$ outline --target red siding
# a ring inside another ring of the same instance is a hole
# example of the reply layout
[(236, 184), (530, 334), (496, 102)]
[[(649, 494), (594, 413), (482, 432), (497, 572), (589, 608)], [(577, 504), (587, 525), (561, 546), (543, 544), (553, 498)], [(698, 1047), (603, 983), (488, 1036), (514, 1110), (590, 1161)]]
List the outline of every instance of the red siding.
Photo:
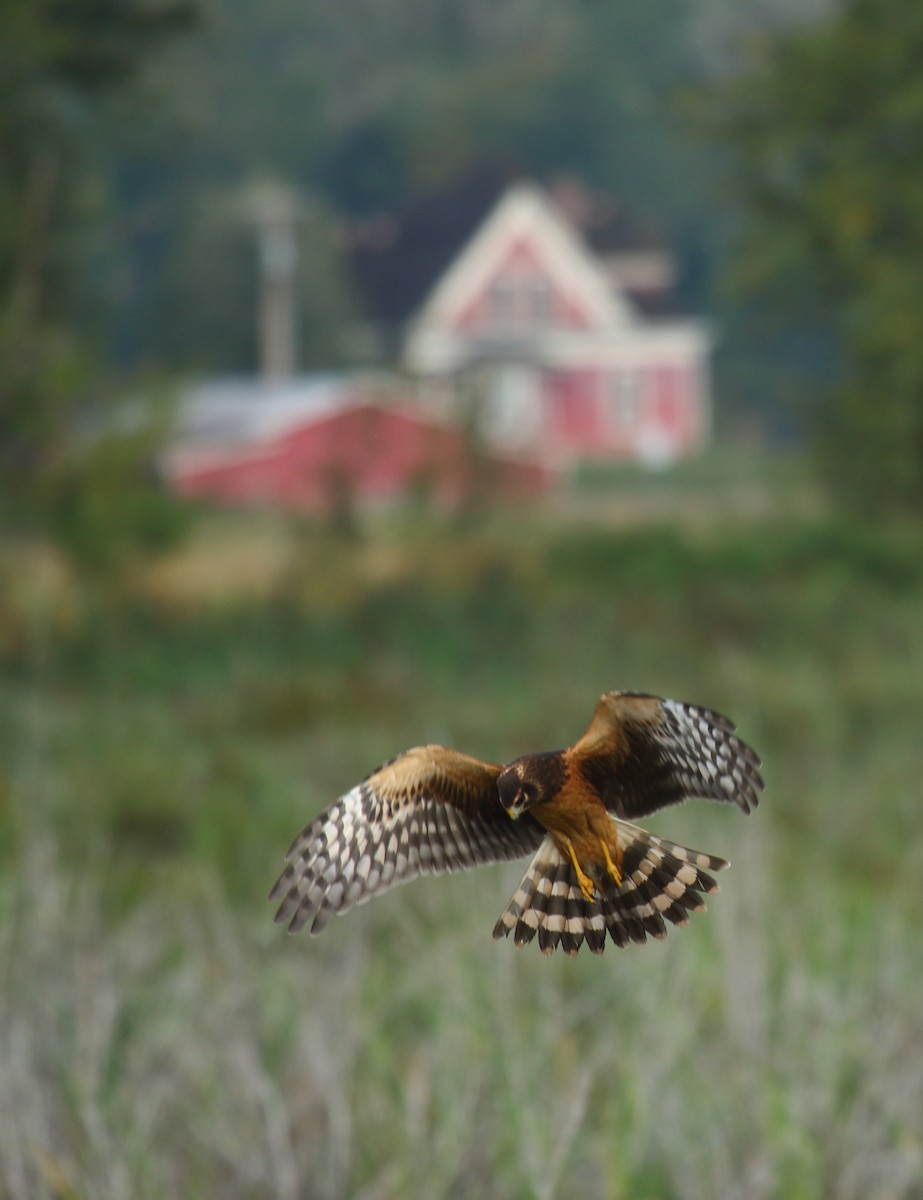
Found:
[(677, 373), (674, 367), (659, 367), (654, 374), (655, 392), (655, 401), (654, 410), (657, 423), (663, 428), (668, 430), (679, 438), (682, 432), (682, 416), (678, 401)]
[[(409, 413), (363, 404), (352, 406), (324, 419), (308, 421), (264, 446), (243, 446), (191, 457), (173, 472), (174, 484), (183, 495), (232, 502), (276, 503), (296, 508), (327, 509), (346, 497), (368, 500), (392, 499), (417, 487), (427, 487), (438, 502), (457, 505), (475, 485), (475, 464), (463, 430), (427, 422)], [(493, 477), (502, 481), (501, 491), (516, 494), (532, 494), (548, 484), (548, 472), (534, 464), (494, 461)]]
[(694, 368), (691, 364), (663, 366), (657, 370), (657, 419), (661, 428), (670, 434), (680, 452), (689, 450), (695, 445), (698, 435), (697, 415), (694, 410), (695, 396), (693, 372)]
[[(586, 311), (573, 294), (561, 287), (544, 266), (541, 253), (527, 238), (520, 238), (510, 243), (494, 272), (479, 295), (473, 299), (459, 317), (457, 328), (469, 333), (503, 334), (507, 330), (498, 324), (492, 304), (492, 294), (497, 287), (508, 287), (514, 299), (509, 325), (516, 328), (535, 328), (543, 325), (569, 329), (587, 328), (591, 324)], [(547, 312), (540, 320), (529, 312), (528, 290), (537, 285), (544, 285), (548, 289)]]
[(600, 373), (592, 368), (555, 372), (549, 379), (549, 405), (551, 428), (549, 432), (549, 444), (552, 449), (557, 448), (569, 454), (591, 451), (597, 446), (602, 432), (600, 427), (598, 397)]

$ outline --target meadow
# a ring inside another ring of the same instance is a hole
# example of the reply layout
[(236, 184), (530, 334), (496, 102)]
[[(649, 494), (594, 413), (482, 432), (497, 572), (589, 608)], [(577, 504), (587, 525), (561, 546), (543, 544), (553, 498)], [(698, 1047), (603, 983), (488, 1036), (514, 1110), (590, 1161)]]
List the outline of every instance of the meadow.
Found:
[[(45, 552), (22, 544), (0, 549), (0, 1193), (11, 1200), (397, 1200), (408, 1196), (612, 1200), (919, 1200), (923, 1195), (923, 839), (919, 825), (923, 705), (923, 538), (915, 527), (859, 527), (825, 514), (719, 505), (644, 521), (594, 519), (592, 487), (571, 515), (476, 514), (459, 523), (411, 513), (378, 514), (347, 533), (271, 515), (201, 515), (188, 546), (106, 585), (77, 582)], [(293, 835), (319, 810), (395, 751), (431, 739), (501, 762), (527, 750), (564, 745), (583, 732), (598, 693), (617, 686), (647, 690), (727, 711), (765, 760), (766, 797), (754, 815), (697, 803), (649, 819), (655, 832), (732, 860), (708, 911), (660, 942), (571, 959), (491, 940), (491, 928), (526, 864), (415, 883), (331, 923), (322, 938), (291, 937), (274, 925), (266, 896)]]

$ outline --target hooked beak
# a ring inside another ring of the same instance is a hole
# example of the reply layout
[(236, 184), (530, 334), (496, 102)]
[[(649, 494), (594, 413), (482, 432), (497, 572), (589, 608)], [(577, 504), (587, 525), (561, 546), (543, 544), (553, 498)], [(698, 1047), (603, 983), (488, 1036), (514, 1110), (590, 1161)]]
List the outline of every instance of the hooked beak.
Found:
[(505, 808), (511, 820), (517, 820), (525, 810), (525, 804), (522, 792), (518, 792), (512, 803)]

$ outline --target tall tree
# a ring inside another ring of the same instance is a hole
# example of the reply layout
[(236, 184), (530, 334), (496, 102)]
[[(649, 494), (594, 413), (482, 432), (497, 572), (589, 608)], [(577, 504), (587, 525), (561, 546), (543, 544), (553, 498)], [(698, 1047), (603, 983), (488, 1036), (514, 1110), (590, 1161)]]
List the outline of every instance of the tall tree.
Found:
[[(128, 360), (158, 351), (175, 364), (226, 370), (253, 367), (251, 285), (246, 284), (253, 242), (234, 210), (234, 196), (246, 178), (279, 177), (309, 196), (319, 230), (328, 216), (388, 211), (415, 193), (441, 187), (487, 162), (510, 162), (540, 174), (575, 170), (597, 186), (614, 191), (630, 207), (670, 221), (697, 190), (686, 147), (667, 137), (670, 89), (695, 71), (688, 45), (689, 5), (683, 0), (624, 0), (615, 6), (580, 0), (564, 5), (554, 0), (353, 0), (346, 4), (258, 0), (213, 0), (201, 35), (177, 45), (163, 62), (169, 81), (170, 135), (162, 133), (165, 122), (125, 144), (115, 175), (123, 227), (141, 232), (123, 240), (120, 278), (134, 281), (119, 317), (119, 348)], [(330, 366), (339, 350), (322, 328), (326, 312), (341, 320), (351, 300), (321, 235), (305, 248), (302, 345), (304, 366)]]
[(195, 14), (195, 0), (6, 0), (0, 8), (0, 480), (0, 504), (19, 521), (28, 515), (56, 523), (64, 506), (74, 513), (74, 488), (85, 458), (75, 431), (76, 411), (97, 378), (86, 342), (76, 334), (68, 315), (75, 278), (72, 264), (84, 172), (81, 160), (102, 98), (135, 76), (164, 37), (190, 24)]
[(825, 327), (836, 340), (843, 366), (813, 414), (820, 462), (831, 484), (842, 497), (866, 509), (923, 507), (923, 161), (923, 74), (923, 7), (914, 0), (846, 0), (831, 18), (761, 42), (757, 67), (719, 92), (724, 131), (731, 143), (747, 225), (736, 274), (752, 294), (773, 295), (793, 318)]

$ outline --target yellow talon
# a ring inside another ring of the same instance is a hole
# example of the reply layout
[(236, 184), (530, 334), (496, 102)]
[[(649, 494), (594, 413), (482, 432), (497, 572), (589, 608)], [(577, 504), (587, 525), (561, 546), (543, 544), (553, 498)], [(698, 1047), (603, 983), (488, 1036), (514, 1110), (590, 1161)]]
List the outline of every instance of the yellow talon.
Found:
[(611, 857), (607, 843), (600, 838), (600, 842), (603, 852), (608, 872), (618, 887), (622, 885), (622, 873), (619, 866), (614, 863)]
[(592, 880), (581, 871), (578, 866), (578, 881), (585, 899), (589, 902), (595, 902), (595, 888)]
[(585, 873), (582, 869), (578, 861), (572, 842), (567, 838), (566, 843), (568, 854), (576, 872), (579, 885), (585, 899), (589, 902), (595, 902), (595, 888), (593, 882)]

